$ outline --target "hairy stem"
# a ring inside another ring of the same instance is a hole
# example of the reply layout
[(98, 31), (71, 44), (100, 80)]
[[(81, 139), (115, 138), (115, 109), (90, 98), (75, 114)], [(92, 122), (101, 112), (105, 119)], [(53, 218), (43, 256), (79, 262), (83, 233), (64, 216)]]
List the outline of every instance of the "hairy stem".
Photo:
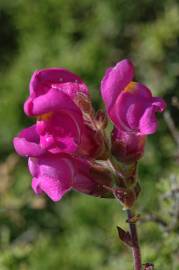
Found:
[(134, 262), (134, 270), (142, 270), (141, 254), (140, 251), (139, 243), (138, 239), (137, 232), (136, 224), (134, 223), (130, 223), (130, 218), (131, 220), (132, 216), (131, 210), (128, 209), (127, 212), (129, 223), (130, 234), (132, 239), (133, 245), (132, 250)]

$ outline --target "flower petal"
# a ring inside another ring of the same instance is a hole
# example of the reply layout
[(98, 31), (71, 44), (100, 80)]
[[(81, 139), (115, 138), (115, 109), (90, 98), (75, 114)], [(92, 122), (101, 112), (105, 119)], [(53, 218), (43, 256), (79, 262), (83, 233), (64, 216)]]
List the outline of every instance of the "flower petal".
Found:
[(51, 178), (47, 176), (43, 176), (39, 178), (33, 178), (32, 183), (32, 187), (35, 193), (37, 194), (41, 194), (42, 192), (46, 193), (49, 198), (54, 201), (59, 201), (64, 195), (67, 192), (71, 189), (71, 185), (67, 182), (64, 183), (64, 179), (63, 181), (55, 178)]
[(152, 106), (148, 108), (147, 108), (144, 113), (140, 120), (139, 129), (141, 134), (146, 135), (152, 134), (156, 132), (157, 128), (158, 124), (157, 126), (156, 112), (155, 108)]
[(110, 109), (113, 105), (116, 99), (122, 90), (132, 81), (134, 74), (134, 69), (132, 64), (129, 60), (125, 59), (117, 63), (114, 68), (107, 69), (106, 73), (101, 82), (101, 93), (104, 101), (106, 105), (108, 112)]
[(152, 134), (156, 132), (158, 124), (157, 126), (157, 123), (156, 112), (161, 112), (165, 110), (166, 106), (166, 104), (164, 100), (158, 97), (153, 97), (152, 99), (151, 106), (145, 110), (145, 112), (142, 117), (141, 117), (139, 126), (140, 132), (141, 133), (145, 135), (150, 134)]
[(162, 112), (166, 109), (167, 104), (166, 103), (162, 98), (158, 97), (153, 97), (152, 105), (156, 107), (157, 109), (157, 111)]
[[(44, 94), (50, 89), (52, 84), (66, 83), (71, 82), (79, 83), (84, 85), (83, 81), (78, 76), (66, 69), (62, 68), (49, 68), (47, 69), (37, 70), (37, 71), (33, 73), (30, 83), (30, 95), (34, 97), (37, 97)], [(86, 86), (86, 90), (87, 92), (87, 88)]]
[(25, 113), (29, 116), (36, 116), (44, 114), (51, 112), (62, 110), (69, 110), (79, 114), (80, 116), (81, 112), (79, 108), (78, 108), (68, 95), (56, 89), (51, 88), (47, 93), (36, 98), (34, 100), (30, 98), (26, 101), (24, 105), (24, 109)]
[(127, 132), (133, 132), (138, 133), (141, 135), (145, 135), (150, 134), (155, 132), (157, 128), (157, 120), (155, 114), (157, 111), (161, 111), (165, 109), (166, 104), (161, 98), (153, 97), (150, 90), (144, 85), (140, 83), (133, 83), (133, 88), (129, 87), (120, 94), (115, 104), (110, 112), (110, 116), (115, 125), (120, 129)]
[(88, 90), (87, 86), (83, 83), (76, 83), (68, 82), (66, 83), (61, 83), (55, 84), (57, 83), (52, 84), (52, 88), (58, 89), (58, 90), (63, 92), (69, 96), (73, 99), (74, 99), (77, 94), (78, 93), (82, 93), (86, 96), (88, 96)]
[(53, 114), (49, 119), (45, 120), (37, 121), (37, 130), (40, 136), (40, 144), (43, 149), (47, 149), (52, 152), (55, 153), (64, 152), (68, 153), (72, 153), (76, 151), (81, 140), (81, 136), (83, 128), (83, 122), (81, 123), (79, 119), (79, 117), (75, 118), (75, 114), (68, 112), (59, 111), (58, 114)]
[(74, 170), (73, 165), (70, 158), (66, 155), (45, 154), (39, 158), (34, 159), (30, 159), (29, 164), (29, 169), (33, 176), (32, 187), (34, 191), (38, 194), (43, 192), (47, 194), (53, 201), (57, 201), (61, 199), (63, 195), (71, 189), (74, 175)]
[(36, 131), (36, 125), (33, 125), (32, 127), (26, 128), (19, 133), (17, 137), (14, 138), (13, 143), (16, 151), (19, 155), (24, 156), (29, 156), (33, 157), (34, 156), (38, 156), (44, 153), (44, 150), (40, 147), (39, 143), (39, 139), (40, 139)]

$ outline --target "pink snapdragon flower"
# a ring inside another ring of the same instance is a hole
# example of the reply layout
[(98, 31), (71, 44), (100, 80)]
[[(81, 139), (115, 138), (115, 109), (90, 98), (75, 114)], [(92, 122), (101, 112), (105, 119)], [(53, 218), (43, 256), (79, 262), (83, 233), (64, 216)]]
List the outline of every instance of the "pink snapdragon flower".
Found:
[(156, 132), (157, 128), (157, 124), (156, 113), (164, 110), (166, 106), (164, 100), (159, 97), (153, 97), (151, 91), (143, 84), (133, 81), (134, 75), (134, 69), (133, 64), (127, 59), (118, 62), (114, 67), (108, 68), (101, 82), (101, 93), (106, 106), (107, 112), (109, 116), (114, 124), (114, 128), (111, 139), (113, 155), (119, 160), (125, 163), (135, 162), (142, 157), (144, 150), (146, 136)]
[(53, 68), (49, 69), (41, 70), (35, 72), (32, 77), (30, 83), (30, 95), (24, 105), (25, 113), (29, 116), (37, 116), (36, 131), (40, 137), (40, 147), (54, 153), (63, 152), (72, 153), (76, 151), (80, 143), (82, 130), (83, 130), (83, 120), (81, 110), (73, 101), (74, 96), (81, 92), (88, 96), (88, 90), (86, 86), (79, 77), (67, 70), (58, 68)]
[(54, 154), (48, 153), (38, 157), (34, 158), (30, 157), (28, 163), (30, 172), (33, 178), (32, 181), (32, 188), (36, 194), (46, 193), (53, 201), (58, 201), (62, 198), (64, 194), (72, 189), (74, 189), (80, 192), (99, 197), (113, 196), (114, 195), (109, 193), (103, 186), (104, 183), (109, 186), (111, 186), (112, 181), (108, 172), (104, 175), (108, 177), (101, 183), (100, 175), (94, 175), (94, 171), (95, 169), (91, 163), (84, 159), (80, 159), (74, 158), (66, 154)]
[(114, 67), (108, 68), (103, 79), (101, 83), (101, 93), (107, 109), (107, 111), (116, 128), (127, 132), (131, 132), (142, 135), (146, 135), (154, 133), (157, 129), (157, 125), (156, 112), (161, 112), (165, 109), (166, 105), (163, 99), (157, 97), (153, 97), (151, 91), (144, 85), (140, 83), (133, 81), (134, 75), (134, 68), (132, 64), (129, 60), (123, 60), (118, 62)]
[[(92, 119), (91, 111), (87, 112), (85, 110), (87, 106), (92, 108), (87, 86), (84, 83), (78, 76), (67, 70), (62, 68), (51, 68), (49, 69), (39, 70), (34, 73), (30, 82), (30, 95), (24, 105), (24, 111), (29, 116), (35, 116), (37, 119), (36, 126), (31, 127), (31, 130), (37, 134), (32, 137), (39, 135), (38, 143), (35, 143), (39, 145), (40, 151), (46, 150), (52, 153), (72, 153), (83, 154), (84, 156), (92, 158), (102, 154), (104, 145), (101, 133), (96, 127), (93, 121), (85, 118), (88, 113)], [(19, 138), (15, 141), (20, 142), (22, 149), (22, 142), (21, 142), (23, 135), (26, 137), (22, 139), (28, 141), (26, 135), (26, 131), (19, 134)]]

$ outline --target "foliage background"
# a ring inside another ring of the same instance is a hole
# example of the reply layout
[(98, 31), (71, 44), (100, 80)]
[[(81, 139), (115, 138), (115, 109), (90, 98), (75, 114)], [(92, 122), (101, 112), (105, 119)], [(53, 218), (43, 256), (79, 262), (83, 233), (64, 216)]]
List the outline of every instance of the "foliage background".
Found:
[[(14, 153), (12, 145), (12, 139), (19, 130), (32, 123), (34, 119), (27, 119), (23, 112), (22, 105), (28, 94), (28, 85), (32, 72), (36, 69), (53, 66), (63, 66), (79, 74), (90, 87), (94, 105), (97, 110), (102, 105), (99, 93), (99, 84), (106, 68), (123, 58), (130, 58), (134, 61), (136, 68), (136, 80), (140, 80), (150, 86), (154, 94), (163, 96), (168, 104), (168, 110), (176, 126), (179, 126), (177, 102), (179, 81), (179, 2), (175, 0), (137, 0), (80, 0), (37, 0), (0, 0), (0, 120), (1, 125), (0, 134), (0, 194), (0, 270), (8, 270), (44, 270), (51, 269), (78, 270), (133, 269), (129, 249), (121, 244), (116, 234), (116, 224), (126, 227), (125, 220), (125, 214), (118, 203), (112, 200), (98, 199), (71, 192), (60, 203), (53, 203), (46, 197), (35, 197), (31, 189), (31, 180), (26, 168), (26, 161), (17, 157)], [(140, 162), (139, 175), (143, 190), (136, 206), (143, 217), (148, 216), (151, 212), (159, 216), (159, 220), (164, 219), (166, 228), (161, 227), (160, 222), (146, 222), (139, 224), (139, 230), (144, 262), (155, 262), (156, 269), (169, 270), (179, 270), (179, 256), (178, 193), (170, 191), (178, 188), (178, 143), (174, 141), (164, 118), (160, 115), (160, 127), (158, 133), (148, 139), (145, 156)], [(177, 106), (171, 105), (174, 99)]]

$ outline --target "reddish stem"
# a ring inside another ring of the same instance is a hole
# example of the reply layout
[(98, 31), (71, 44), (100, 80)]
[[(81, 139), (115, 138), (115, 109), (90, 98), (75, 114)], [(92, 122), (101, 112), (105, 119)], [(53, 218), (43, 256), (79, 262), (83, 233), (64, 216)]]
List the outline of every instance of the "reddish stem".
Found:
[[(136, 224), (134, 223), (129, 223), (130, 234), (132, 239), (133, 245), (132, 250), (134, 261), (134, 270), (142, 270), (141, 254), (140, 249), (138, 238)], [(132, 217), (132, 215), (131, 210), (128, 209), (127, 211), (128, 219), (129, 221)]]

